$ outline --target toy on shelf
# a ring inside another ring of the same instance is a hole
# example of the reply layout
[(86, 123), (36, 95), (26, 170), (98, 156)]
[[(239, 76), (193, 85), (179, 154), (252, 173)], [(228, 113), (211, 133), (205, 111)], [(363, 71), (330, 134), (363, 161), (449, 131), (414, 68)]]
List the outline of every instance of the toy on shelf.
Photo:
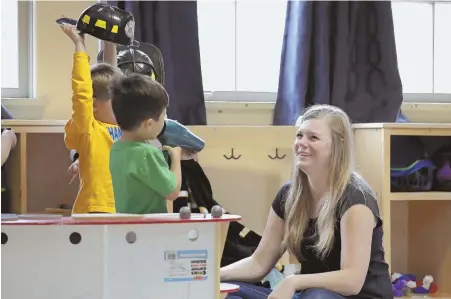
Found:
[(451, 152), (442, 154), (440, 163), (436, 176), (437, 189), (441, 191), (451, 191)]
[(416, 286), (415, 277), (411, 275), (402, 275), (399, 273), (393, 273), (391, 277), (392, 283), (393, 296), (395, 297), (399, 297), (406, 296), (410, 293), (410, 288), (414, 287)]
[(404, 275), (397, 273), (393, 273), (391, 277), (392, 281), (392, 288), (394, 297), (399, 297), (406, 296), (410, 294), (431, 294), (436, 293), (438, 289), (436, 284), (433, 281), (433, 277), (430, 275), (426, 275), (422, 280), (418, 280), (415, 275), (408, 274)]
[(398, 280), (397, 282), (392, 285), (393, 296), (396, 297), (400, 297), (408, 295), (407, 282), (404, 280)]
[(431, 160), (425, 160), (418, 160), (413, 163), (407, 167), (403, 168), (391, 168), (390, 171), (391, 182), (392, 184), (391, 188), (393, 192), (410, 192), (429, 191), (432, 189), (434, 178), (434, 172), (436, 167)]
[(435, 293), (437, 292), (437, 288), (436, 284), (433, 283), (433, 278), (431, 275), (427, 275), (422, 279), (424, 280), (417, 280), (417, 283), (415, 288), (413, 289), (413, 293), (418, 294), (430, 294)]

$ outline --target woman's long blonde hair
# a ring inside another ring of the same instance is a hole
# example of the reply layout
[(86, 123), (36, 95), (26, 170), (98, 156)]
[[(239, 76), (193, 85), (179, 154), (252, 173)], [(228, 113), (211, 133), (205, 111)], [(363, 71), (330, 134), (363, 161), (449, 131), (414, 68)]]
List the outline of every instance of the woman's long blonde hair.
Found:
[[(350, 181), (354, 168), (353, 153), (353, 135), (350, 121), (346, 113), (337, 107), (326, 105), (315, 105), (308, 108), (298, 119), (296, 125), (298, 127), (304, 122), (311, 119), (324, 119), (330, 129), (332, 142), (331, 143), (330, 169), (328, 181), (328, 190), (317, 213), (317, 218), (316, 233), (319, 238), (314, 248), (319, 258), (325, 258), (329, 253), (334, 241), (334, 231), (336, 220), (336, 212), (338, 203), (347, 186)], [(308, 182), (307, 175), (303, 172), (296, 165), (293, 167), (292, 180), (292, 185), (288, 194), (285, 205), (285, 231), (282, 246), (292, 254), (297, 255), (300, 251), (301, 242), (304, 234), (308, 226), (308, 222), (315, 212)]]

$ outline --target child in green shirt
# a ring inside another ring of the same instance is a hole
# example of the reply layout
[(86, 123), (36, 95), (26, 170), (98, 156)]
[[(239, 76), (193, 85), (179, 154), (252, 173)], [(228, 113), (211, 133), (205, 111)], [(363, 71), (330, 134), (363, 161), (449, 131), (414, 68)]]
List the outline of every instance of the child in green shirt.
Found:
[(169, 101), (168, 95), (164, 87), (150, 77), (139, 74), (132, 74), (126, 77), (119, 78), (112, 83), (110, 90), (113, 110), (118, 124), (122, 131), (122, 137), (112, 145), (110, 156), (110, 170), (112, 178), (116, 209), (116, 213), (131, 213), (136, 214), (163, 213), (167, 212), (166, 200), (174, 201), (178, 196), (181, 186), (181, 148), (162, 147), (171, 155), (171, 164), (170, 169), (164, 158), (162, 151), (153, 145), (144, 142), (148, 140), (155, 140), (163, 128), (166, 115), (166, 111)]

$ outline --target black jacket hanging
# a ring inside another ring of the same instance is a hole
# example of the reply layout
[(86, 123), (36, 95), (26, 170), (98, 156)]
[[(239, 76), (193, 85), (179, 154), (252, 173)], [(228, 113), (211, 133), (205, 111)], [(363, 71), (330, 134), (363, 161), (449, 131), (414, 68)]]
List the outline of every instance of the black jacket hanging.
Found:
[[(203, 170), (197, 161), (193, 160), (181, 160), (182, 183), (181, 190), (188, 192), (188, 197), (180, 197), (174, 201), (173, 208), (174, 213), (178, 213), (181, 208), (185, 206), (190, 206), (192, 213), (209, 213), (212, 207), (219, 204), (213, 198), (211, 185)], [(254, 232), (247, 229), (240, 223), (234, 221), (230, 223), (220, 267), (225, 266), (250, 256), (256, 249), (261, 239), (259, 235)]]

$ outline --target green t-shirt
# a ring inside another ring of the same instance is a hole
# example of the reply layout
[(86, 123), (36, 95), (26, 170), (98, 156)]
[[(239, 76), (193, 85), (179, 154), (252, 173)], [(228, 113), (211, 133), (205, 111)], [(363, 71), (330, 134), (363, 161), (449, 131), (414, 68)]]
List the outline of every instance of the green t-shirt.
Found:
[(165, 160), (162, 152), (155, 146), (139, 142), (122, 141), (118, 140), (112, 146), (110, 154), (110, 170), (112, 178), (116, 209), (116, 213), (132, 213), (137, 214), (160, 213), (166, 213), (167, 209), (165, 197), (171, 194), (176, 188), (177, 184), (175, 174), (169, 168)]

